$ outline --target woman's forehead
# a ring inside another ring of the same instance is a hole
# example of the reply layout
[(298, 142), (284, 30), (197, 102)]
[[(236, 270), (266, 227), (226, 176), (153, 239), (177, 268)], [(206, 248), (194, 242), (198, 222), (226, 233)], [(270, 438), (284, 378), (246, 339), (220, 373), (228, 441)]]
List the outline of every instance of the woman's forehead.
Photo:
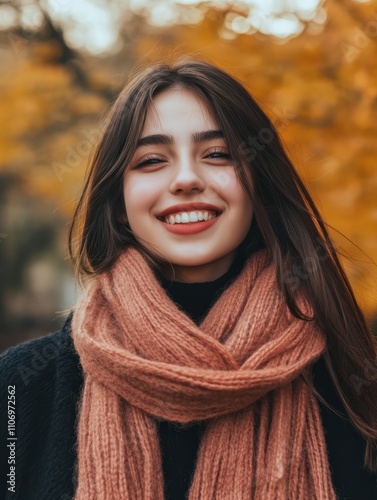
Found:
[(163, 125), (167, 125), (171, 122), (176, 123), (184, 123), (188, 126), (192, 123), (202, 122), (212, 128), (217, 125), (213, 110), (207, 102), (190, 89), (166, 89), (157, 94), (147, 108), (145, 124), (145, 129), (148, 127), (160, 127)]

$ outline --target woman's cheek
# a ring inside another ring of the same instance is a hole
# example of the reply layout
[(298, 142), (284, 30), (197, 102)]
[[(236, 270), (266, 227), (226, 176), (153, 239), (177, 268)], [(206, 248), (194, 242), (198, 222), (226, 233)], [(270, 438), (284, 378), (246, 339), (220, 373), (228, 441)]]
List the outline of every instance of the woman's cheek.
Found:
[(233, 174), (230, 172), (223, 169), (224, 170), (219, 170), (214, 172), (212, 175), (212, 181), (218, 189), (223, 190), (230, 188), (234, 183)]
[(134, 179), (130, 178), (125, 182), (124, 189), (124, 197), (127, 204), (134, 204), (139, 205), (140, 203), (144, 204), (146, 199), (148, 199), (154, 195), (156, 191), (156, 184), (149, 179), (145, 178)]

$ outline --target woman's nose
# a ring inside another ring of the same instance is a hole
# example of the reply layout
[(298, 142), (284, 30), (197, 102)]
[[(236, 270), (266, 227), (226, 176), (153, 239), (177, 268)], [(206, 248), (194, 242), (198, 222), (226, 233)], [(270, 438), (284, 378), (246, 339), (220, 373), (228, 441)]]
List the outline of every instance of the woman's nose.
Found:
[(173, 179), (171, 180), (170, 189), (173, 192), (181, 191), (190, 192), (195, 188), (199, 190), (204, 190), (206, 185), (203, 176), (200, 171), (194, 160), (188, 159), (182, 159), (178, 160), (173, 170)]

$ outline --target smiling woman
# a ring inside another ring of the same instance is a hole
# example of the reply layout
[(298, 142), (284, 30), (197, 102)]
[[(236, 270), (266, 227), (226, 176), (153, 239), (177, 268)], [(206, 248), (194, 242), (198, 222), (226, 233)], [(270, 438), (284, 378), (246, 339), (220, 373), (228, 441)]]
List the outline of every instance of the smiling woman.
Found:
[[(159, 94), (154, 100), (146, 115), (146, 120), (141, 139), (124, 177), (124, 195), (126, 216), (133, 234), (139, 242), (172, 264), (175, 280), (197, 282), (214, 280), (226, 272), (234, 259), (236, 250), (245, 238), (251, 225), (253, 211), (250, 199), (238, 178), (234, 164), (230, 157), (224, 136), (206, 103), (193, 92), (183, 89), (169, 89)], [(219, 181), (219, 175), (226, 179), (226, 183)], [(162, 217), (170, 215), (167, 221)]]
[[(6, 351), (0, 359), (2, 409), (7, 399), (6, 386), (17, 387), (17, 470), (19, 498), (62, 498), (67, 494), (78, 500), (97, 498), (148, 499), (315, 500), (371, 500), (377, 498), (377, 345), (367, 326), (321, 216), (285, 152), (273, 124), (238, 80), (212, 64), (191, 58), (171, 64), (160, 63), (146, 69), (129, 81), (112, 108), (92, 159), (88, 175), (69, 231), (69, 249), (77, 279), (84, 285), (84, 293), (70, 313), (62, 330)], [(0, 496), (6, 498), (7, 490), (0, 485)], [(1, 429), (3, 445), (7, 442), (6, 432)], [(35, 368), (34, 357), (45, 362)], [(255, 137), (264, 141), (255, 149)]]

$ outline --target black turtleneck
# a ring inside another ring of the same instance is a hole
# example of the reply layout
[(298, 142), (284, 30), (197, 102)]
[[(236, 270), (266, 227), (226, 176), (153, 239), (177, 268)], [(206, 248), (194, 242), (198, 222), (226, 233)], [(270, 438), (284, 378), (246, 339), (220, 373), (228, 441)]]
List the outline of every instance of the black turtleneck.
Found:
[(211, 307), (221, 294), (239, 274), (243, 267), (244, 262), (239, 259), (235, 259), (227, 272), (218, 278), (212, 281), (200, 282), (185, 282), (171, 281), (158, 274), (159, 280), (169, 297), (198, 325), (206, 315)]

